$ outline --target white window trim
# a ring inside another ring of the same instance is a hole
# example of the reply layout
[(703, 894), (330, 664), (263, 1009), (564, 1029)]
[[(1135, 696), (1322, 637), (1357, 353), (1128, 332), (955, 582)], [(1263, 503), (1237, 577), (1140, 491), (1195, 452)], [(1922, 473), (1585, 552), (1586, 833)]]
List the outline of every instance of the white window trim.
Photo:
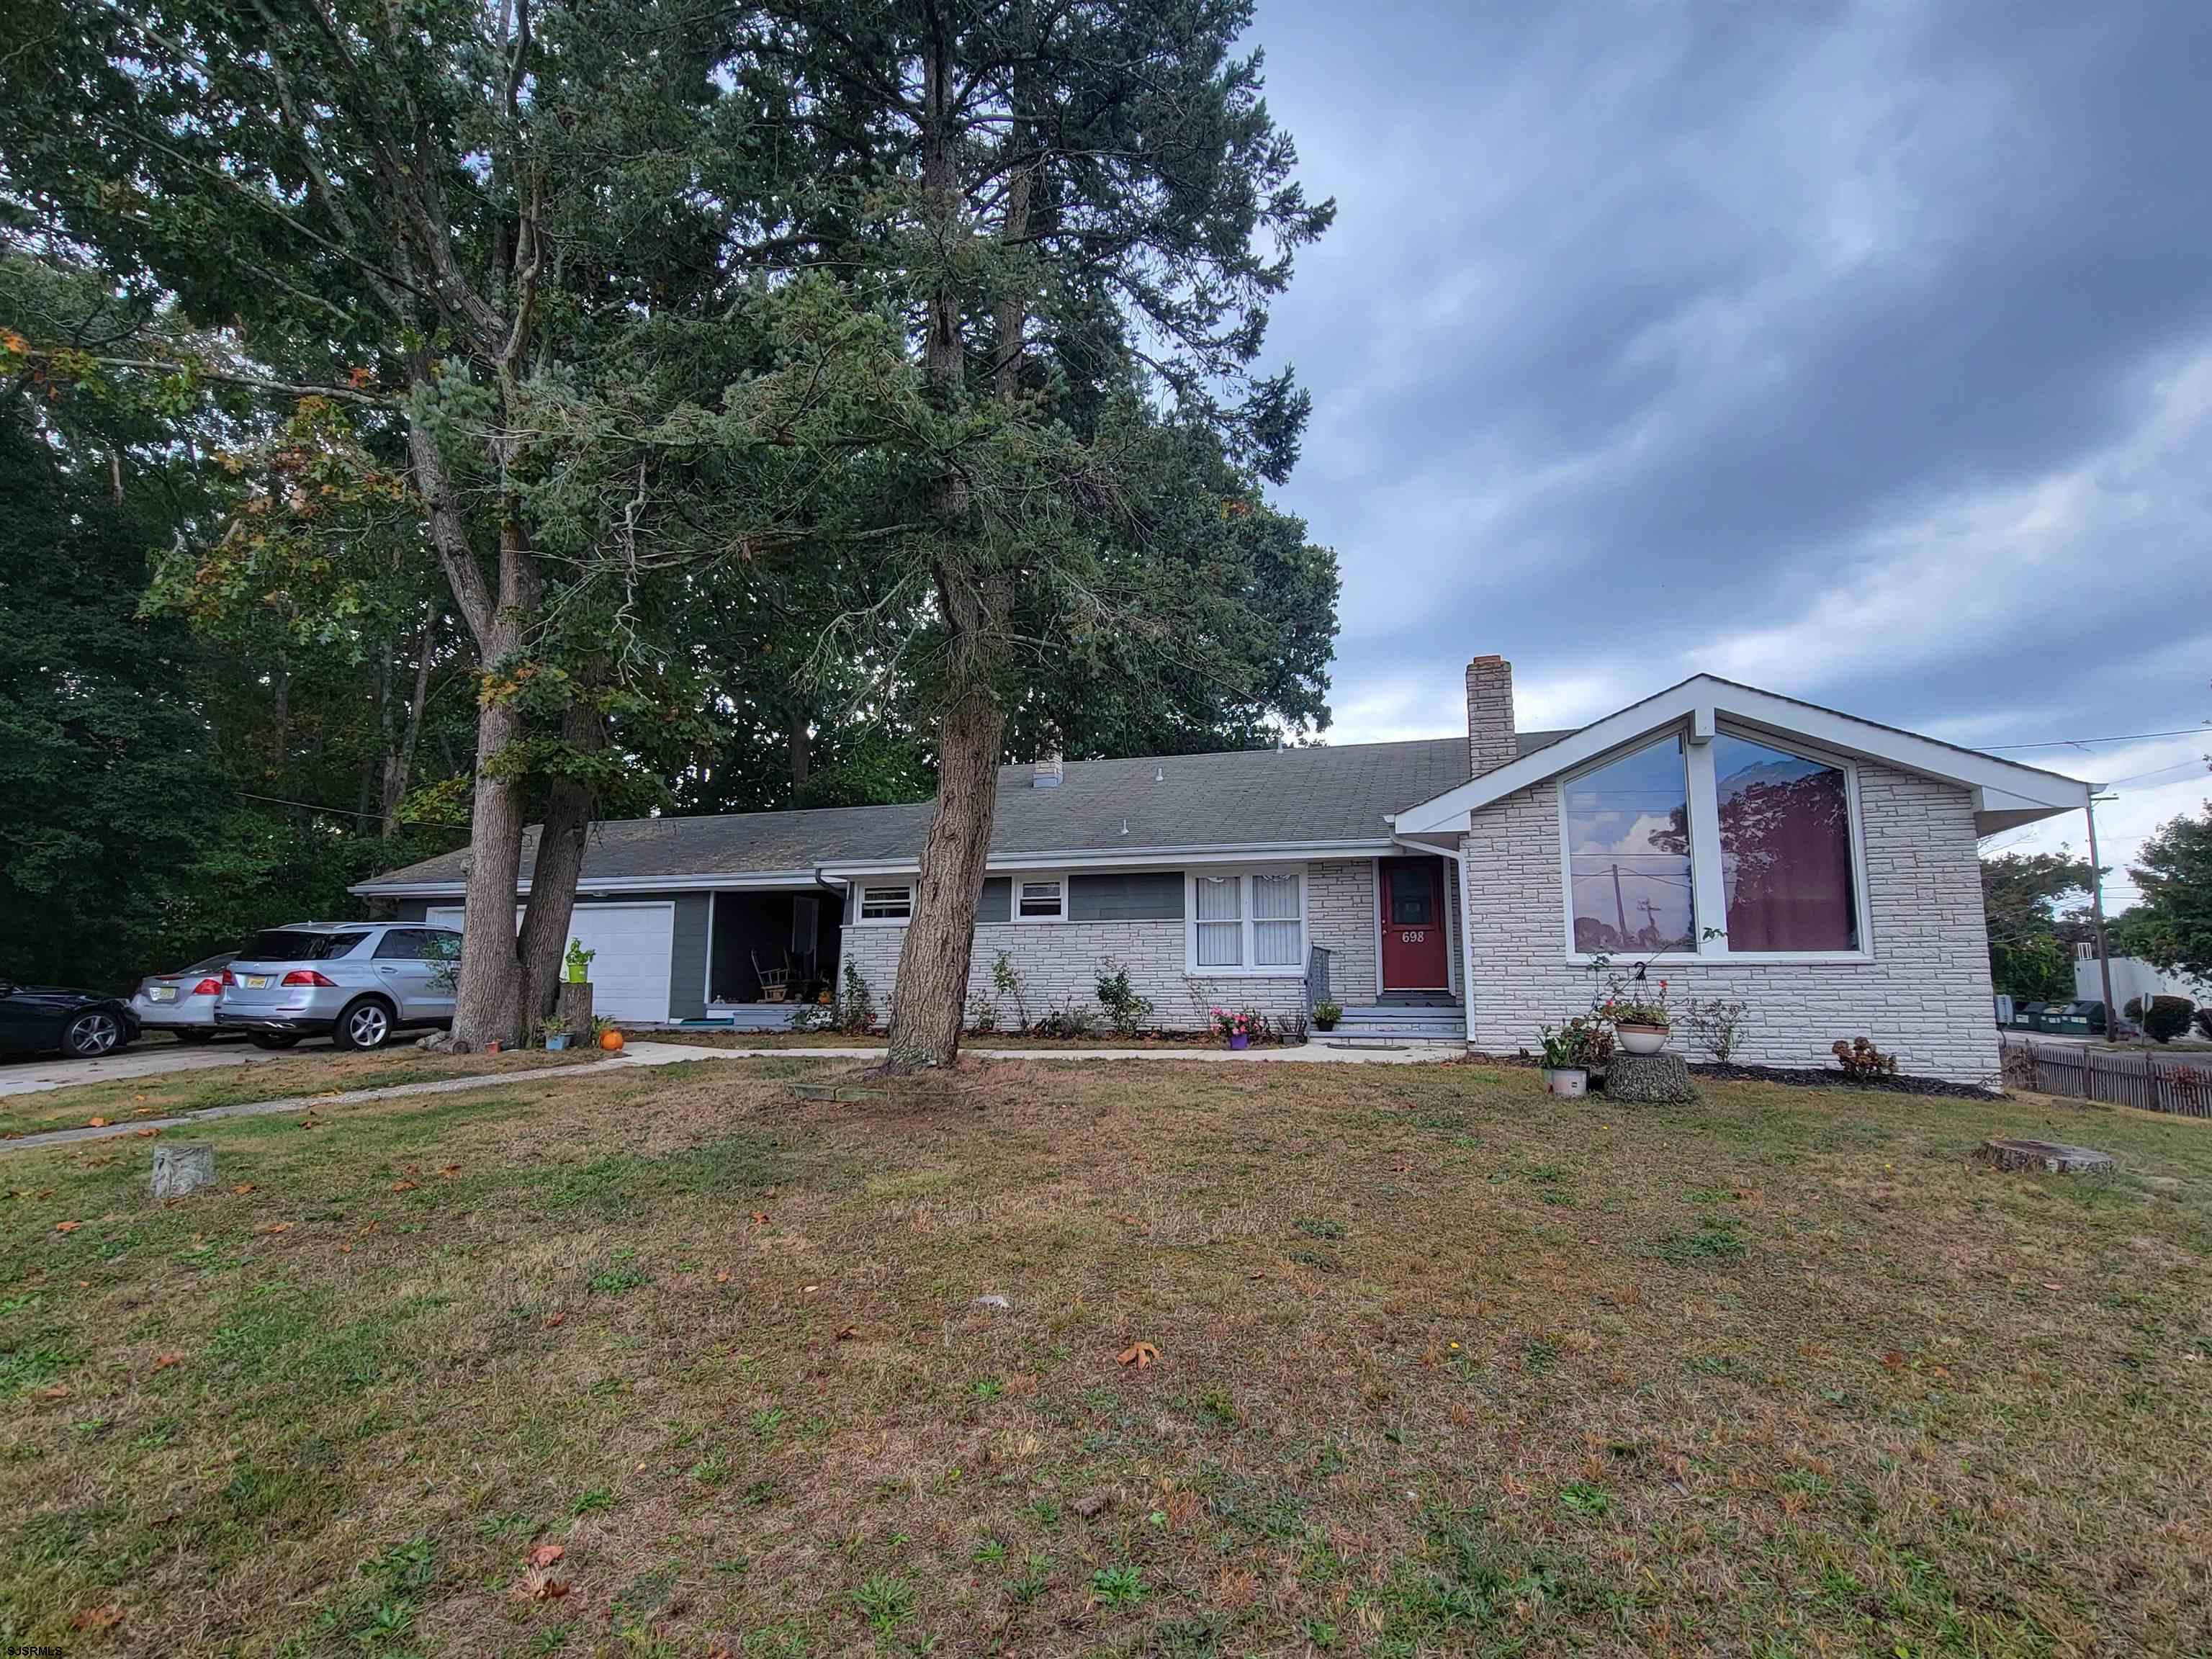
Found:
[[(854, 902), (854, 925), (865, 927), (905, 927), (910, 923), (915, 900), (915, 886), (912, 882), (880, 881), (870, 882), (856, 882), (853, 884), (855, 896)], [(901, 916), (871, 917), (866, 915), (868, 892), (872, 890), (880, 891), (902, 890), (907, 895), (908, 914)]]
[[(1012, 874), (1009, 895), (1010, 921), (1018, 924), (1032, 924), (1063, 921), (1068, 920), (1071, 881), (1065, 872), (1019, 871)], [(1059, 908), (1050, 915), (1024, 915), (1023, 909), (1023, 888), (1026, 882), (1056, 881), (1059, 890)]]
[[(1185, 871), (1185, 976), (1195, 979), (1304, 979), (1310, 948), (1310, 879), (1308, 866), (1301, 864), (1225, 868), (1216, 866)], [(1295, 963), (1255, 967), (1255, 944), (1252, 878), (1268, 876), (1296, 876), (1298, 880), (1298, 913), (1299, 940)], [(1236, 878), (1239, 883), (1240, 966), (1233, 967), (1200, 966), (1197, 959), (1197, 913), (1196, 883), (1201, 878)]]
[(1857, 761), (1796, 738), (1722, 720), (1715, 732), (1782, 750), (1843, 771), (1844, 777), (1858, 949), (1842, 951), (1731, 951), (1723, 933), (1706, 939), (1707, 931), (1725, 927), (1725, 893), (1717, 814), (1717, 781), (1710, 740), (1698, 741), (1688, 724), (1650, 732), (1559, 776), (1554, 784), (1565, 960), (1586, 967), (1599, 958), (1577, 948), (1566, 795), (1571, 781), (1628, 755), (1676, 735), (1683, 739), (1691, 838), (1693, 925), (1698, 936), (1692, 950), (1656, 952), (1615, 951), (1612, 959), (1716, 964), (1863, 964), (1875, 961)]

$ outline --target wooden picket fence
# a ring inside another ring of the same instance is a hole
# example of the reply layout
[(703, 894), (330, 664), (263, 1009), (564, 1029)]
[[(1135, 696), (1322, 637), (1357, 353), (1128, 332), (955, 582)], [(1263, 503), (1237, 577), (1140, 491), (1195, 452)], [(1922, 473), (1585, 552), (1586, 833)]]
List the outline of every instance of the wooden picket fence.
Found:
[(2087, 1045), (2039, 1042), (2004, 1036), (2001, 1039), (2004, 1079), (2008, 1087), (2201, 1118), (2212, 1118), (2212, 1066), (2147, 1053), (2108, 1053)]

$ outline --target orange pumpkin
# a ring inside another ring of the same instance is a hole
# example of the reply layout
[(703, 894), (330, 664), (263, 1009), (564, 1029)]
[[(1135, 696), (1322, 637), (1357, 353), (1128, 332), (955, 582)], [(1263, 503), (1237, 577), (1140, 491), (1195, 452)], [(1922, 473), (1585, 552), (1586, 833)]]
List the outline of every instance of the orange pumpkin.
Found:
[(620, 1031), (616, 1030), (609, 1030), (603, 1034), (600, 1039), (600, 1046), (605, 1052), (617, 1053), (622, 1050), (624, 1045), (624, 1040)]

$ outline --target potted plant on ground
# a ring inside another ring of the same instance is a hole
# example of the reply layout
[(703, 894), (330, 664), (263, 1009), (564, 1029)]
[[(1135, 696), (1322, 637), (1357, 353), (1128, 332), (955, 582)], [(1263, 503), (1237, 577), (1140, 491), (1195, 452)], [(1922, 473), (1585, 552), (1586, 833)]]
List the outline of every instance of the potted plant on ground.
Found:
[(540, 1022), (544, 1047), (548, 1052), (565, 1051), (570, 1044), (571, 1036), (565, 1019), (556, 1015)]
[(1655, 1001), (1636, 987), (1626, 994), (1613, 995), (1601, 1007), (1599, 1014), (1611, 1024), (1620, 1045), (1629, 1054), (1641, 1055), (1655, 1054), (1665, 1048), (1672, 1029), (1667, 1002), (1668, 981), (1658, 981), (1658, 996)]
[(1214, 1008), (1210, 1011), (1214, 1027), (1227, 1041), (1227, 1046), (1235, 1051), (1249, 1048), (1253, 1030), (1252, 1018), (1249, 1012)]
[(1562, 1098), (1580, 1098), (1587, 1093), (1590, 1070), (1603, 1064), (1610, 1054), (1610, 1042), (1603, 1028), (1579, 1016), (1557, 1029), (1547, 1026), (1540, 1029), (1543, 1052), (1542, 1068), (1547, 1092)]
[(573, 937), (563, 960), (564, 978), (569, 983), (582, 983), (586, 981), (589, 963), (596, 955), (596, 951), (582, 946), (580, 939)]
[(1324, 1033), (1334, 1030), (1342, 1018), (1343, 1009), (1340, 1004), (1332, 1000), (1323, 1000), (1315, 1005), (1312, 1016), (1315, 1026)]

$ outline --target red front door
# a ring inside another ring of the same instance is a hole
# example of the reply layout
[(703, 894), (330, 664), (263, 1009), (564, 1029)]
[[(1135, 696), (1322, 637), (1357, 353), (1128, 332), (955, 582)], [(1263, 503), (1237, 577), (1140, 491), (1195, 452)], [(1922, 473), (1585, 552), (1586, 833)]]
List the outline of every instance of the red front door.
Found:
[(1448, 989), (1449, 982), (1443, 860), (1431, 857), (1384, 858), (1378, 861), (1382, 975), (1384, 991)]

